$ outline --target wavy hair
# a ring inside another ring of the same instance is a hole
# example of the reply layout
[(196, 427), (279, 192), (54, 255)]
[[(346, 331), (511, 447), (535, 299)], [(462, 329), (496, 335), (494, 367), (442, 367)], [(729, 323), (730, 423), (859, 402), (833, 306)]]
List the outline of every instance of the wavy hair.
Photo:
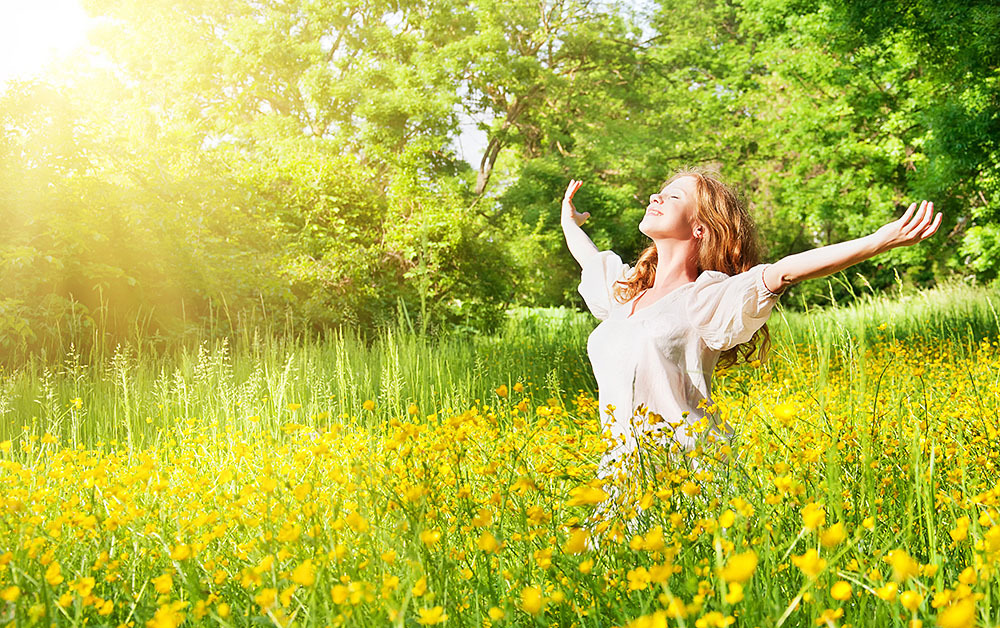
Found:
[[(744, 200), (732, 188), (721, 181), (717, 173), (701, 168), (687, 168), (675, 172), (661, 188), (684, 176), (693, 176), (696, 180), (697, 219), (706, 228), (697, 248), (697, 271), (699, 275), (706, 270), (719, 271), (731, 276), (746, 271), (760, 263), (761, 253), (755, 224), (746, 207)], [(653, 286), (657, 263), (657, 250), (655, 244), (650, 244), (640, 253), (631, 276), (615, 285), (615, 298), (622, 304)], [(770, 344), (770, 335), (766, 323), (750, 340), (722, 353), (717, 366), (725, 368), (741, 361), (750, 362), (755, 359), (765, 360)]]

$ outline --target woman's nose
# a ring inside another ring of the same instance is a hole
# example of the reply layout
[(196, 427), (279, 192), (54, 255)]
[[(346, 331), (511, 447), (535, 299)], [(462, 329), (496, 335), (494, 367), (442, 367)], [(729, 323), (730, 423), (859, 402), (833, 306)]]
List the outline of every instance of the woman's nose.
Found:
[(659, 199), (659, 195), (655, 193), (650, 195), (650, 200), (649, 198), (650, 203), (657, 203)]

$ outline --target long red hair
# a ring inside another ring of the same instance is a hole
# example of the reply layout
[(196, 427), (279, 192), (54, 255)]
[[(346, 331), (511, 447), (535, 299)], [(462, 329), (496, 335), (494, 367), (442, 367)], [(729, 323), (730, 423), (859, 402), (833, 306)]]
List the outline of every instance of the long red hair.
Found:
[[(716, 173), (698, 168), (679, 170), (665, 182), (663, 188), (682, 176), (693, 176), (696, 180), (697, 219), (705, 228), (697, 249), (697, 271), (699, 275), (706, 270), (719, 271), (731, 276), (746, 271), (760, 263), (761, 253), (755, 224), (746, 207), (745, 203), (735, 191), (721, 181)], [(615, 285), (615, 298), (623, 304), (653, 286), (657, 263), (657, 252), (655, 244), (651, 244), (639, 254), (631, 276)], [(757, 359), (764, 360), (770, 345), (769, 331), (766, 323), (749, 341), (722, 353), (717, 366), (724, 367), (734, 365), (742, 360), (748, 362)]]

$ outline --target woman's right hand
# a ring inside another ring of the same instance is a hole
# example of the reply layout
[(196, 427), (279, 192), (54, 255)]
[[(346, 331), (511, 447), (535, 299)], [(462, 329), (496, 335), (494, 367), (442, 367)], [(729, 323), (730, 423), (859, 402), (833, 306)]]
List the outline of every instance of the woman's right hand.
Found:
[(562, 208), (561, 219), (563, 223), (571, 221), (578, 226), (582, 225), (590, 216), (589, 212), (581, 213), (577, 212), (572, 202), (573, 196), (582, 184), (583, 181), (571, 180), (565, 192), (562, 202)]

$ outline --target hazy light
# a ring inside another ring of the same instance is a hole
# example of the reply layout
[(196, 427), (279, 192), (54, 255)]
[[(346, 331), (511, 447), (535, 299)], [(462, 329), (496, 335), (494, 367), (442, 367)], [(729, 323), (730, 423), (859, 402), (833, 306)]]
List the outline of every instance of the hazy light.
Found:
[(91, 21), (77, 0), (0, 0), (0, 86), (13, 79), (27, 79), (44, 72), (47, 65), (81, 49), (86, 42), (86, 34)]

